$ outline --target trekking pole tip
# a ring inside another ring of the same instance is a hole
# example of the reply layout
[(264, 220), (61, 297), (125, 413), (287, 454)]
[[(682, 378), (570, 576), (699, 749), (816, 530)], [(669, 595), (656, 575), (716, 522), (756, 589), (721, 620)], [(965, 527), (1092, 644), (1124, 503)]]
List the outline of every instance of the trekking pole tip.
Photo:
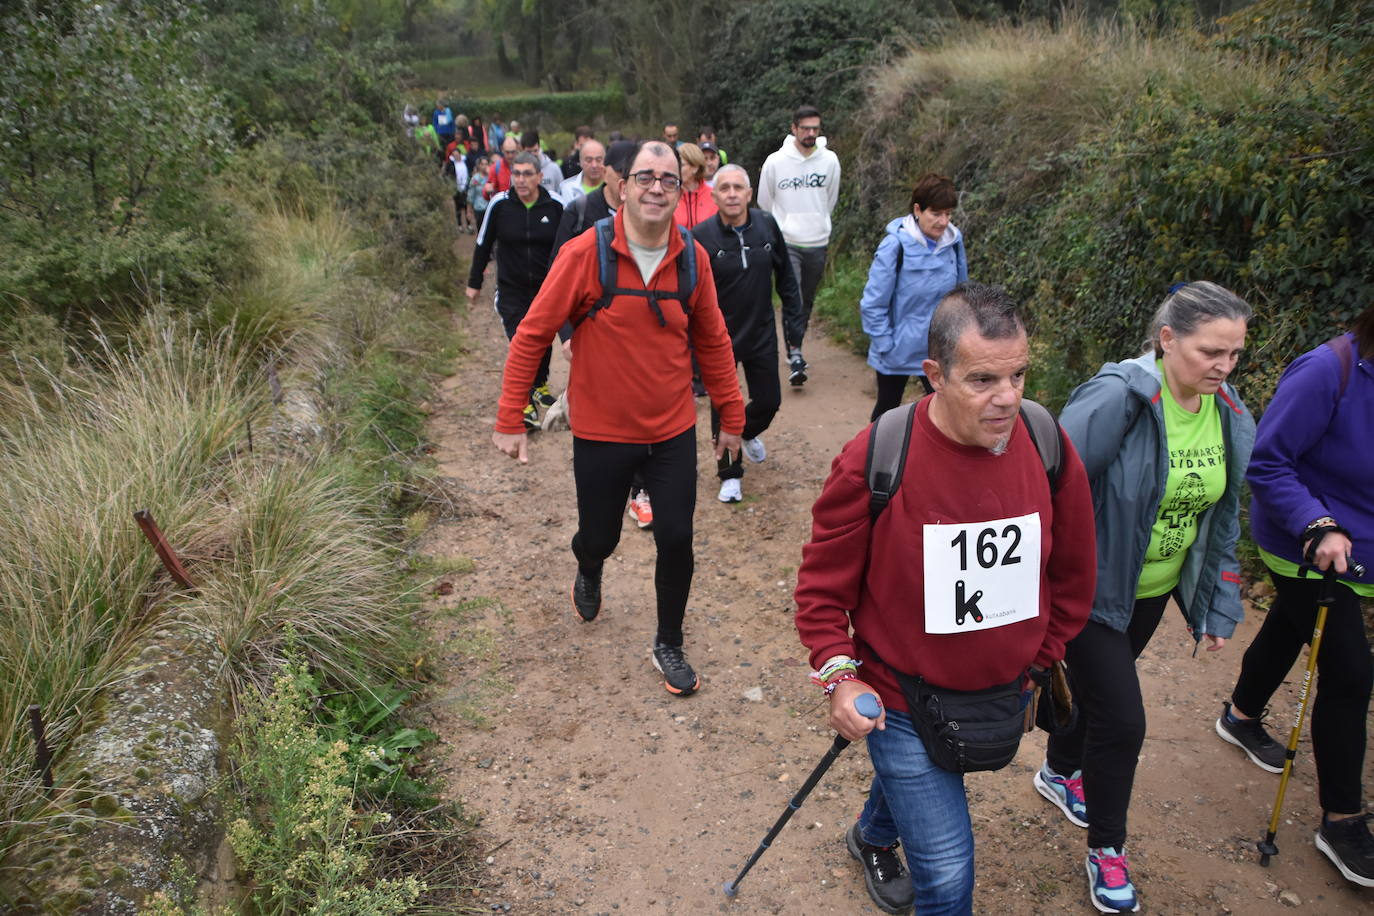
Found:
[(1260, 853), (1260, 863), (1262, 867), (1269, 867), (1271, 858), (1279, 853), (1276, 845), (1271, 841), (1265, 840), (1257, 843), (1257, 848)]
[(738, 888), (734, 881), (728, 881), (724, 884), (723, 889), (726, 897), (731, 899), (735, 898), (738, 892)]

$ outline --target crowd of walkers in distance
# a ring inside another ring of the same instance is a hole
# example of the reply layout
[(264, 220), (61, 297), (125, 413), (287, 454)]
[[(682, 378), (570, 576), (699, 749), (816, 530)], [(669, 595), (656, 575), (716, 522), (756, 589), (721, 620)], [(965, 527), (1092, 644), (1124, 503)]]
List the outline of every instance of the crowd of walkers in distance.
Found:
[[(971, 914), (975, 849), (963, 773), (1005, 766), (1032, 718), (1051, 734), (1033, 787), (1086, 834), (1087, 898), (1099, 912), (1136, 912), (1141, 904), (1126, 855), (1128, 810), (1147, 723), (1136, 661), (1174, 605), (1195, 645), (1221, 651), (1243, 616), (1238, 548), (1243, 484), (1250, 484), (1249, 528), (1277, 594), (1209, 731), (1266, 772), (1288, 774), (1294, 756), (1263, 725), (1271, 700), (1325, 613), (1311, 723), (1321, 814), (1313, 841), (1349, 882), (1374, 888), (1374, 844), (1361, 786), (1373, 669), (1361, 603), (1374, 595), (1361, 570), (1374, 564), (1374, 491), (1366, 477), (1374, 441), (1374, 305), (1342, 333), (1288, 365), (1258, 425), (1230, 379), (1255, 316), (1239, 295), (1206, 280), (1177, 283), (1159, 301), (1143, 353), (1107, 363), (1074, 391), (1057, 419), (1022, 395), (1030, 356), (1021, 310), (1002, 288), (975, 281), (955, 217), (961, 197), (949, 177), (925, 173), (913, 183), (906, 210), (887, 222), (858, 305), (877, 387), (869, 424), (836, 456), (817, 502), (796, 585), (796, 624), (839, 734), (867, 742), (874, 775), (868, 799), (844, 840), (876, 905), (888, 913)], [(668, 692), (685, 698), (703, 683), (686, 656), (683, 628), (692, 576), (696, 476), (695, 397), (708, 396), (722, 503), (739, 502), (744, 464), (768, 459), (762, 436), (781, 408), (781, 376), (800, 389), (811, 372), (801, 352), (816, 291), (823, 277), (842, 169), (813, 106), (798, 107), (783, 142), (754, 175), (728, 160), (709, 128), (688, 144), (669, 123), (660, 138), (639, 142), (579, 129), (561, 168), (519, 125), (453, 115), (442, 102), (416, 134), (454, 179), (458, 227), (478, 233), (467, 295), (475, 299), (495, 251), (496, 309), (510, 341), (493, 444), (526, 463), (528, 434), (554, 414), (570, 423), (578, 517), (570, 603), (580, 621), (595, 622), (601, 609), (603, 563), (617, 545), (625, 512), (654, 535), (658, 627), (649, 655)], [(556, 397), (547, 381), (556, 339), (571, 362), (569, 389)], [(782, 302), (781, 355), (773, 296)]]

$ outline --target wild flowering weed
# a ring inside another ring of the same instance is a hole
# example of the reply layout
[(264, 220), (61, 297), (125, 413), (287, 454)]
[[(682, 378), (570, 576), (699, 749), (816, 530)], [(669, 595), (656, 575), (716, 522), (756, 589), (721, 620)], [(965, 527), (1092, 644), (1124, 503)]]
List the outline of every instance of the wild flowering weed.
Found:
[[(359, 770), (348, 762), (348, 743), (324, 739), (310, 716), (318, 684), (301, 662), (292, 662), (276, 678), (271, 694), (247, 705), (235, 750), (236, 780), (245, 791), (235, 796), (258, 799), (251, 807), (240, 804), (229, 827), (229, 841), (243, 868), (251, 874), (257, 887), (251, 901), (253, 912), (265, 914), (314, 914), (336, 916), (383, 916), (404, 912), (426, 889), (416, 878), (366, 880), (388, 815), (360, 812), (355, 805)], [(367, 760), (366, 751), (356, 757)]]

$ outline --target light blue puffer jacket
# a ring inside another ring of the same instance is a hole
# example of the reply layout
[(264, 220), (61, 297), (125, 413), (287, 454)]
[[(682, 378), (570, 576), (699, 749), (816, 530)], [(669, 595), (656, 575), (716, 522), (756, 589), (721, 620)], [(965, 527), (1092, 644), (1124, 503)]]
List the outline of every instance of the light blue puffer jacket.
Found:
[[(871, 337), (867, 363), (880, 373), (891, 375), (923, 375), (922, 364), (928, 355), (928, 333), (931, 317), (942, 296), (955, 286), (969, 278), (961, 231), (951, 223), (932, 252), (921, 237), (913, 216), (892, 219), (875, 253), (860, 304), (863, 331)], [(896, 276), (899, 246), (902, 253), (900, 277)]]

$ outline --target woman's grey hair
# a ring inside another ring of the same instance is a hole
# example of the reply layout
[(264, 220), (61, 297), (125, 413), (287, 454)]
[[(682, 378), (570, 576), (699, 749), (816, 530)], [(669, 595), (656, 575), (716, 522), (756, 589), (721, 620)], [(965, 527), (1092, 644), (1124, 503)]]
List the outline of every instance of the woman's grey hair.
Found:
[(1161, 329), (1167, 325), (1177, 337), (1188, 337), (1205, 324), (1217, 319), (1236, 319), (1248, 324), (1253, 315), (1253, 310), (1246, 301), (1220, 285), (1207, 281), (1194, 281), (1175, 286), (1154, 315), (1146, 342), (1146, 352), (1153, 351), (1156, 358), (1162, 358), (1163, 354), (1160, 338)]

